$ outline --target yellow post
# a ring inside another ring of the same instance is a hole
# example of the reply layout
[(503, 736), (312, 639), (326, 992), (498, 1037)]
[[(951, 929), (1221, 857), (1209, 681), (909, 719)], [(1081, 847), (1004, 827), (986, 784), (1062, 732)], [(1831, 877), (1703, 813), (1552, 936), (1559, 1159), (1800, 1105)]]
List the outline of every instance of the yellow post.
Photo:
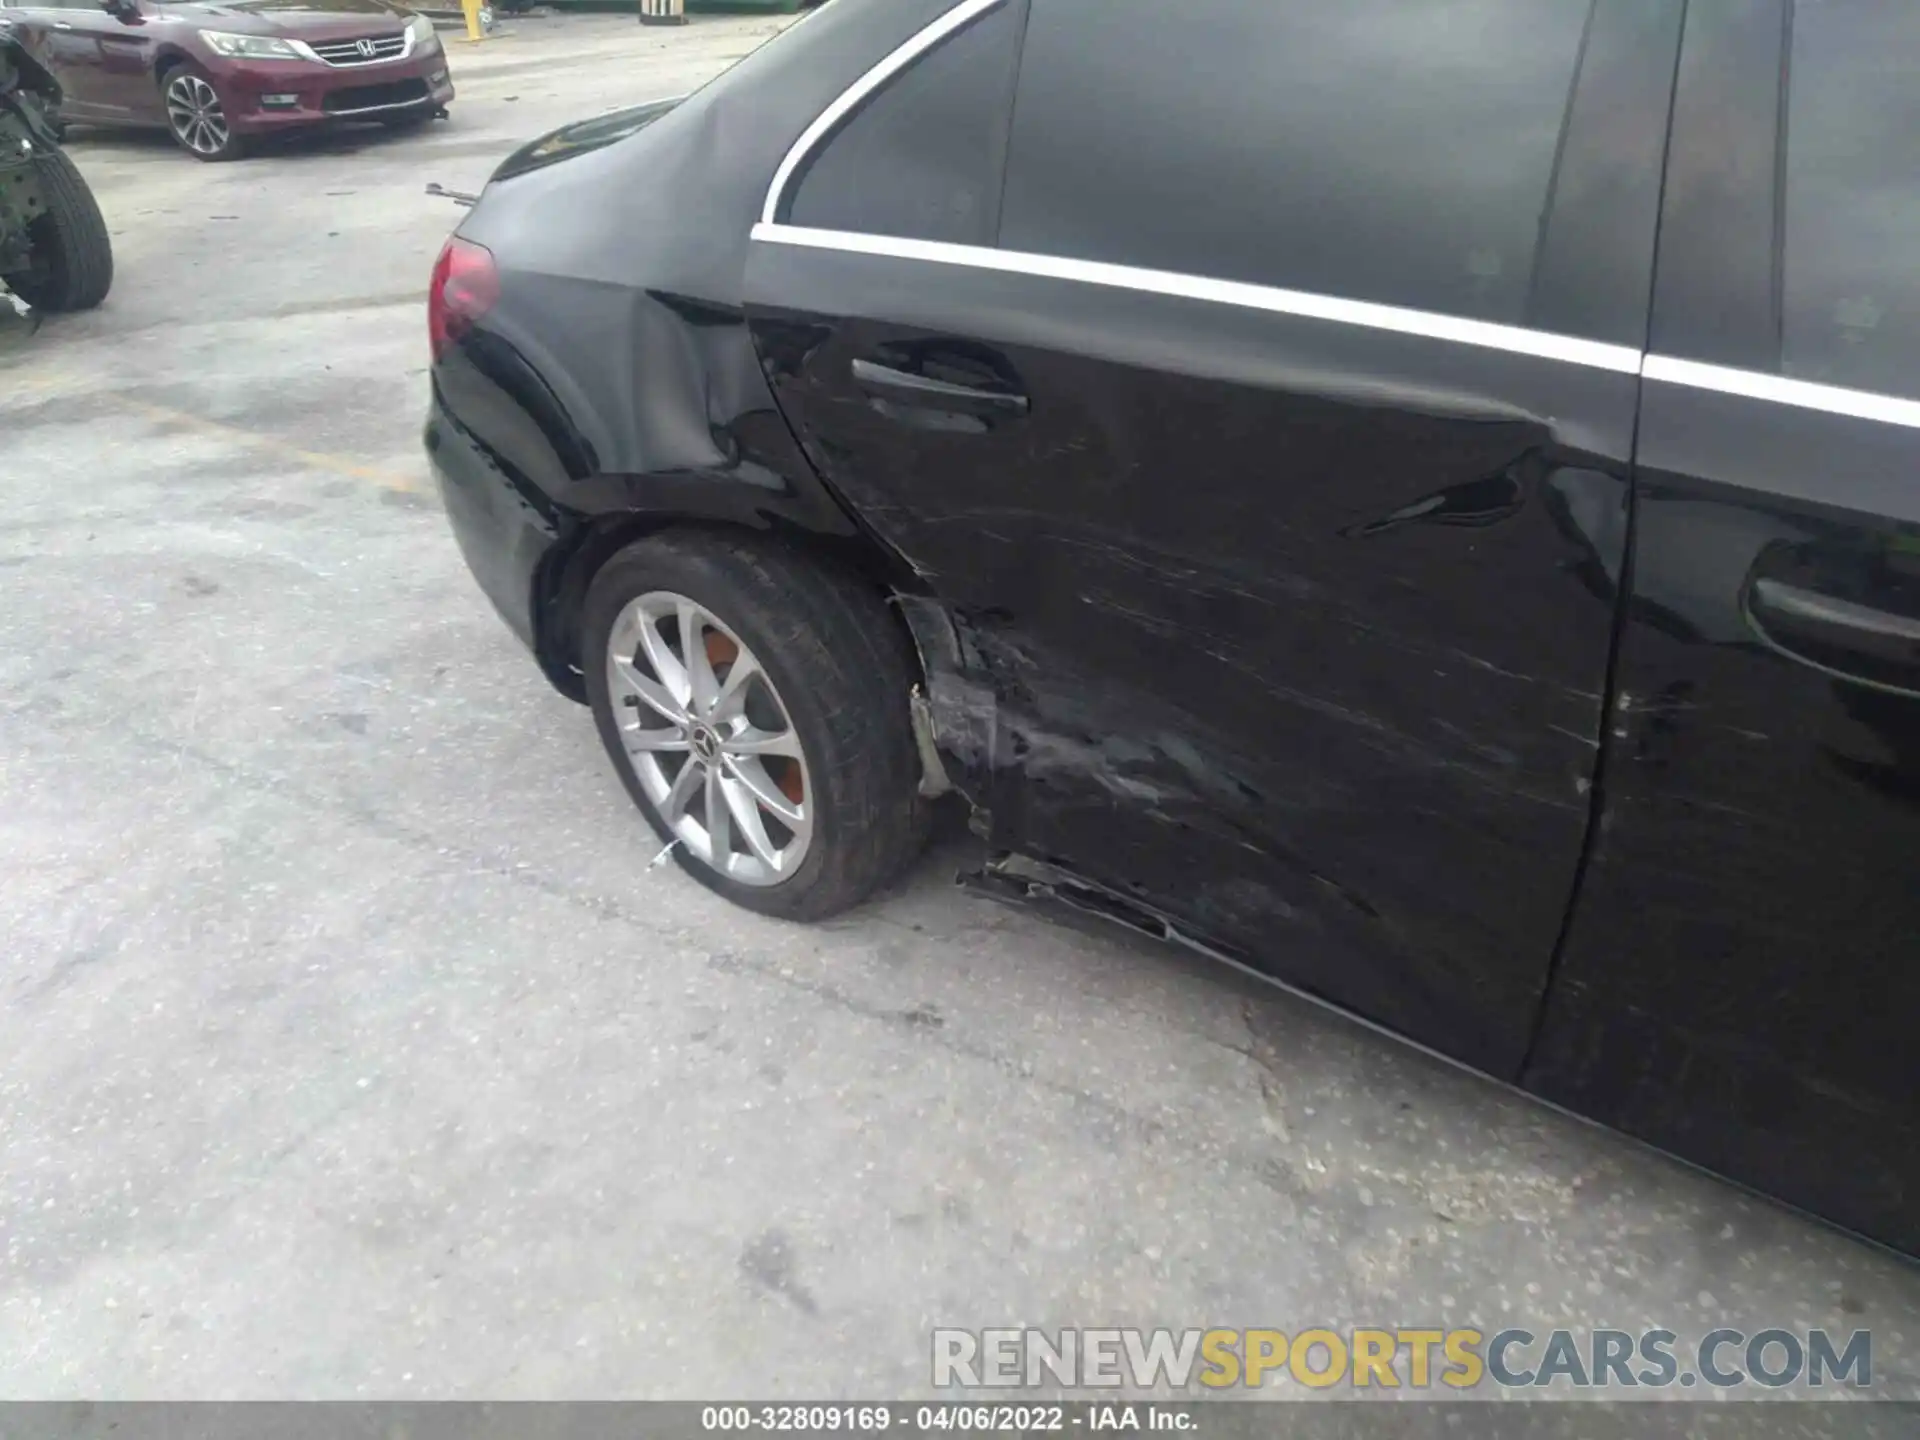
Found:
[(486, 0), (461, 0), (467, 33), (465, 38), (470, 42), (478, 42), (485, 38), (482, 23), (482, 7)]

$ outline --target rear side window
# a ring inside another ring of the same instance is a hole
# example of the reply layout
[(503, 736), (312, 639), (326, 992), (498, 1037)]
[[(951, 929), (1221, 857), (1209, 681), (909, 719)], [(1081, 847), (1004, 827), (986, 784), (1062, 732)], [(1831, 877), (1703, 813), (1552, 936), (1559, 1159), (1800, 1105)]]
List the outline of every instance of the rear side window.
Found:
[(1908, 397), (1920, 396), (1920, 78), (1920, 5), (1911, 0), (1799, 0), (1792, 30), (1783, 215), (1782, 298), (1783, 370), (1793, 378)]
[(990, 245), (995, 231), (1006, 123), (1024, 5), (1009, 0), (926, 53), (865, 102), (814, 155), (797, 181), (784, 221), (799, 226), (972, 245)]
[(1268, 285), (1515, 324), (1524, 316), (1591, 0), (1033, 0), (1008, 156), (1000, 243), (1004, 248)]

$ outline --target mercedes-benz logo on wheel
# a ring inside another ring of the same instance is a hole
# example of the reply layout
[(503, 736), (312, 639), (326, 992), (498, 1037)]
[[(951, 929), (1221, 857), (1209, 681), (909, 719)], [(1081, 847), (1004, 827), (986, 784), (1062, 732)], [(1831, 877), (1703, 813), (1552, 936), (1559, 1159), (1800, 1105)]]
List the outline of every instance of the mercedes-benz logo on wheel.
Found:
[(370, 39), (361, 39), (356, 42), (355, 47), (360, 56), (371, 58), (376, 54), (376, 46), (374, 41)]

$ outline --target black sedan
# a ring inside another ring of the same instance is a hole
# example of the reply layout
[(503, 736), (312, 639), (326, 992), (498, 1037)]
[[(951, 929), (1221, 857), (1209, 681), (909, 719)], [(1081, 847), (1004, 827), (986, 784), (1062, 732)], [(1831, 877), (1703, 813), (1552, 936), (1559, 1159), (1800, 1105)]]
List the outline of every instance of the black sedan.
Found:
[(935, 796), (957, 790), (999, 857), (992, 873), (1249, 965), (1409, 1039), (1911, 1253), (1920, 1244), (1920, 673), (1920, 102), (1920, 8), (1902, 0), (1426, 0), (1188, 0), (1173, 19), (1162, 0), (837, 0), (689, 98), (601, 118), (531, 145), (501, 168), (442, 255), (432, 286), (433, 408), (425, 435), (459, 542), (485, 591), (561, 691), (590, 704), (617, 774), (681, 867), (722, 896), (772, 915), (816, 919), (857, 903), (913, 859)]

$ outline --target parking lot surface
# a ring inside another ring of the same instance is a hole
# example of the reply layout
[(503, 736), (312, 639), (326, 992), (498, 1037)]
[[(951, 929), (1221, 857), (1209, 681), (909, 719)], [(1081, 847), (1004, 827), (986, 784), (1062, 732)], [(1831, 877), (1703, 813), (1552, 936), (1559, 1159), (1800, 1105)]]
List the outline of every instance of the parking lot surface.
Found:
[(1449, 1325), (1871, 1328), (1877, 1392), (1920, 1394), (1920, 1277), (1910, 1266), (1189, 955), (983, 899), (951, 884), (972, 853), (956, 833), (894, 893), (835, 925), (800, 929), (733, 910), (668, 867), (605, 763), (587, 713), (552, 694), (472, 584), (445, 529), (421, 455), (427, 269), (459, 212), (424, 186), (474, 190), (513, 146), (571, 118), (692, 88), (761, 41), (779, 22), (715, 19), (669, 33), (606, 17), (515, 21), (508, 35), (456, 51), (453, 116), (417, 135), (342, 134), (208, 167), (151, 138), (77, 132), (72, 149), (113, 226), (119, 279), (103, 310), (0, 336), (0, 928), (7, 967), (0, 1019), (0, 1395), (126, 1397), (911, 1396), (929, 1391), (931, 1327)]

